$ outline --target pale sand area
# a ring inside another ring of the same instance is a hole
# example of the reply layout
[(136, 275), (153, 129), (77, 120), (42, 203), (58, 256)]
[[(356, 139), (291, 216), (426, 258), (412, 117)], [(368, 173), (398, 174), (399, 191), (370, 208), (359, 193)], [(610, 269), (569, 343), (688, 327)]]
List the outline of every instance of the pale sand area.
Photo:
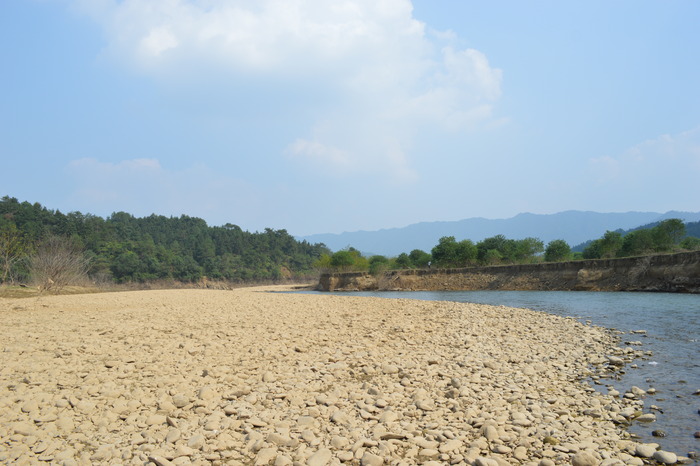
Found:
[(624, 430), (613, 422), (641, 403), (596, 392), (583, 380), (593, 372), (607, 370), (607, 355), (623, 353), (610, 332), (563, 318), (525, 310), (456, 303), (271, 293), (254, 288), (229, 291), (197, 290), (145, 291), (0, 300), (0, 463), (107, 464), (331, 464), (475, 464), (479, 465), (534, 464), (642, 464), (641, 455), (651, 454), (625, 438)]

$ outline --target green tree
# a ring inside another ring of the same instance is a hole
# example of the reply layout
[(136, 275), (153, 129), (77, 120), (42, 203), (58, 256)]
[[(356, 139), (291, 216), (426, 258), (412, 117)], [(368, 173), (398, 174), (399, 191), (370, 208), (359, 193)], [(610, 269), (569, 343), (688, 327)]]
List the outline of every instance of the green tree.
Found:
[(696, 250), (700, 250), (700, 238), (699, 238), (691, 236), (684, 238), (679, 245), (683, 249), (692, 251)]
[(405, 253), (401, 253), (397, 257), (394, 262), (396, 268), (401, 269), (408, 269), (413, 267), (413, 264), (409, 255)]
[(680, 243), (686, 232), (685, 225), (681, 219), (666, 219), (650, 230), (654, 239), (654, 244), (656, 251), (662, 252), (672, 250), (674, 246)]
[(509, 244), (509, 240), (503, 235), (497, 235), (485, 239), (477, 243), (477, 257), (480, 263), (487, 264), (493, 264), (494, 258), (493, 252), (491, 253), (489, 258), (486, 257), (489, 250), (493, 250), (498, 251), (499, 261), (504, 258), (508, 258), (509, 254), (515, 249), (514, 244)]
[(589, 244), (582, 252), (582, 259), (597, 259), (601, 257), (601, 239), (596, 239)]
[(546, 262), (556, 262), (568, 260), (571, 256), (571, 249), (569, 245), (566, 241), (560, 239), (556, 239), (549, 242), (545, 250), (544, 258)]
[(478, 251), (476, 246), (471, 240), (465, 239), (457, 243), (455, 252), (455, 256), (456, 262), (453, 264), (458, 267), (464, 267), (472, 264), (476, 262)]
[(622, 245), (618, 253), (618, 257), (625, 257), (642, 255), (652, 253), (655, 248), (655, 242), (652, 230), (648, 229), (641, 229), (630, 232), (623, 237)]
[(454, 236), (447, 236), (439, 239), (439, 243), (431, 250), (432, 256), (438, 267), (450, 267), (455, 265), (458, 261), (458, 246)]
[(539, 238), (528, 237), (521, 240), (516, 240), (515, 257), (514, 256), (515, 262), (520, 263), (531, 262), (535, 261), (538, 255), (544, 252), (544, 244)]
[(427, 267), (429, 262), (433, 259), (430, 253), (428, 253), (419, 249), (414, 249), (409, 253), (409, 257), (414, 267), (419, 267), (423, 268)]
[(503, 257), (501, 253), (496, 249), (490, 249), (485, 252), (484, 256), (483, 263), (487, 265), (497, 265), (502, 261)]
[(610, 258), (615, 257), (622, 246), (623, 239), (621, 233), (616, 231), (607, 231), (600, 240), (600, 258)]
[(370, 274), (375, 275), (382, 273), (388, 269), (389, 265), (389, 259), (382, 255), (374, 255), (369, 258), (369, 270)]

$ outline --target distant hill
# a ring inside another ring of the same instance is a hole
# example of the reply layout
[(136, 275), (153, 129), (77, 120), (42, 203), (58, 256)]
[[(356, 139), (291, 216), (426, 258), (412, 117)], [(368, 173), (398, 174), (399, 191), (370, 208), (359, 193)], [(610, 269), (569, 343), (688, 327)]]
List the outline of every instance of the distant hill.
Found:
[(566, 211), (554, 214), (540, 214), (522, 213), (507, 219), (471, 218), (457, 221), (425, 222), (410, 225), (400, 228), (384, 229), (376, 231), (359, 231), (336, 234), (317, 234), (298, 238), (313, 243), (323, 243), (334, 251), (351, 246), (367, 254), (378, 254), (393, 256), (416, 249), (420, 249), (429, 252), (443, 236), (455, 236), (456, 240), (469, 239), (475, 242), (500, 234), (512, 239), (535, 237), (546, 243), (554, 239), (563, 239), (572, 246), (600, 237), (608, 230), (625, 230), (671, 218), (680, 218), (687, 222), (700, 221), (700, 212), (682, 212), (672, 211), (664, 213), (648, 212), (602, 213), (583, 211)]

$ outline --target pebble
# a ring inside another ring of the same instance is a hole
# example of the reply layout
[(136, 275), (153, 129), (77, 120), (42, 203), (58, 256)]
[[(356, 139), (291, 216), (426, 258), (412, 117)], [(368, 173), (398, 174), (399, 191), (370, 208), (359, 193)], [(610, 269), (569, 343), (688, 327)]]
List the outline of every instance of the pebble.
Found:
[(656, 451), (657, 447), (656, 445), (648, 444), (638, 444), (635, 449), (635, 455), (644, 458), (651, 458)]
[(653, 455), (653, 458), (660, 463), (667, 464), (675, 464), (678, 460), (678, 456), (674, 453), (661, 450), (657, 450)]
[(383, 458), (379, 456), (366, 451), (363, 455), (361, 459), (361, 466), (380, 466), (384, 464)]
[(328, 449), (323, 448), (317, 451), (307, 459), (307, 466), (325, 466), (331, 460), (332, 456), (332, 452)]
[(572, 460), (572, 466), (597, 466), (600, 462), (592, 453), (585, 451), (580, 452), (573, 456)]
[(519, 463), (529, 466), (597, 466), (640, 465), (649, 458), (667, 465), (672, 458), (654, 444), (644, 445), (628, 441), (620, 421), (651, 419), (641, 412), (641, 398), (655, 392), (634, 387), (623, 398), (613, 388), (603, 395), (579, 380), (589, 378), (602, 382), (611, 370), (629, 364), (643, 353), (616, 347), (615, 336), (607, 330), (534, 311), (470, 304), (271, 293), (242, 289), (233, 291), (179, 290), (41, 297), (42, 305), (30, 313), (12, 310), (13, 300), (0, 300), (0, 343), (0, 462), (10, 464), (56, 463), (68, 466), (91, 463), (134, 464), (245, 464), (287, 466), (412, 464), (502, 466)]

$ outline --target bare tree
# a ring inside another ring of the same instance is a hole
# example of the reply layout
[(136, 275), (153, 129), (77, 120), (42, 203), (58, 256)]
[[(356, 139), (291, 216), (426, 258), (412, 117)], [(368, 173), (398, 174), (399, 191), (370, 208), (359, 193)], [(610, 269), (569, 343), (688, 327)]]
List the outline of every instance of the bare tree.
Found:
[(90, 260), (84, 253), (70, 238), (58, 236), (49, 236), (38, 245), (36, 252), (29, 257), (29, 268), (33, 281), (41, 291), (59, 291), (67, 285), (78, 285), (86, 283)]
[(9, 280), (13, 280), (12, 270), (14, 265), (22, 259), (27, 254), (27, 246), (21, 234), (14, 224), (9, 225), (0, 229), (0, 265), (1, 271), (0, 282), (5, 283)]

